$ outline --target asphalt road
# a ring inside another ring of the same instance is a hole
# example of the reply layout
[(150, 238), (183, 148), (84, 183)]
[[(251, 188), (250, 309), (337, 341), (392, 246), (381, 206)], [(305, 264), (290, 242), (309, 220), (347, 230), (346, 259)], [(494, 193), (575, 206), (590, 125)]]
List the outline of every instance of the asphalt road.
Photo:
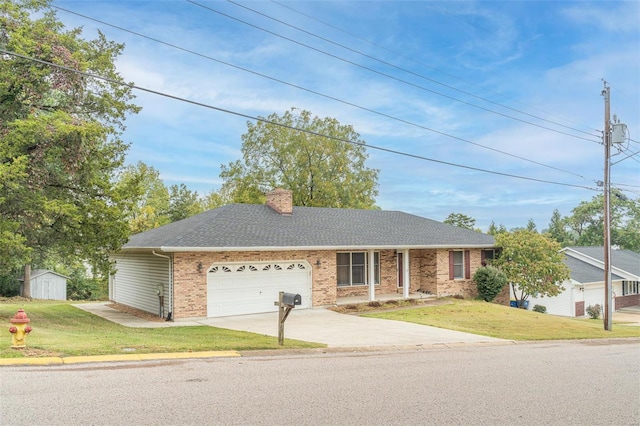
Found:
[(86, 364), (73, 366), (27, 367), (0, 367), (0, 425), (325, 425), (564, 425), (640, 425), (640, 340), (613, 341), (521, 343), (490, 346), (465, 345), (451, 348), (422, 347), (410, 350), (293, 353), (268, 356), (151, 362)]

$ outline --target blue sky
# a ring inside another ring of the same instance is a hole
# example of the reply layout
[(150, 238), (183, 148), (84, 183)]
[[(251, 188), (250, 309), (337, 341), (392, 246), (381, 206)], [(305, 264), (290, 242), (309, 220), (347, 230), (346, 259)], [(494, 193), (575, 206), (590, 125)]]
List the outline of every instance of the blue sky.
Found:
[[(604, 120), (603, 78), (611, 85), (611, 112), (629, 127), (631, 139), (612, 159), (612, 180), (632, 199), (640, 196), (640, 155), (623, 159), (640, 148), (640, 2), (597, 1), (450, 2), (250, 1), (54, 1), (54, 5), (141, 34), (148, 39), (60, 10), (57, 16), (69, 27), (83, 26), (85, 38), (94, 38), (99, 28), (108, 38), (127, 45), (116, 66), (123, 77), (136, 85), (242, 114), (265, 117), (295, 107), (351, 125), (369, 145), (449, 163), (501, 173), (495, 174), (369, 149), (368, 167), (380, 169), (378, 205), (384, 210), (399, 210), (442, 221), (453, 211), (476, 218), (476, 225), (485, 230), (492, 221), (510, 227), (525, 226), (531, 217), (540, 230), (547, 226), (554, 208), (568, 216), (572, 208), (596, 195), (596, 181), (603, 179), (604, 150), (599, 140)], [(136, 91), (141, 113), (128, 118), (124, 140), (131, 144), (127, 163), (142, 161), (158, 170), (167, 185), (183, 183), (202, 194), (220, 188), (219, 166), (241, 158), (241, 135), (247, 130), (246, 118)], [(179, 46), (183, 51), (149, 39)], [(527, 177), (535, 180), (517, 179), (504, 174)], [(543, 183), (540, 179), (575, 186)]]

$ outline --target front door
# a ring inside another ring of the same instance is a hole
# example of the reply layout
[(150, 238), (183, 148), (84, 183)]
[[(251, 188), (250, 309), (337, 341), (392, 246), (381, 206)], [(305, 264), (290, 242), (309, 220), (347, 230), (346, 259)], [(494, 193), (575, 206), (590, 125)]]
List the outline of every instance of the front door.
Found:
[(397, 254), (397, 266), (398, 284), (398, 288), (402, 288), (404, 280), (403, 279), (403, 253), (399, 252)]

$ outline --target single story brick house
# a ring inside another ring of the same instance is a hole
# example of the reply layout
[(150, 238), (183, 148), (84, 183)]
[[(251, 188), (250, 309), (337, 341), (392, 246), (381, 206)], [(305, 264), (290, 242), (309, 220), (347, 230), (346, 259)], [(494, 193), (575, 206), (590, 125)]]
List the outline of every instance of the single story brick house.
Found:
[[(605, 292), (604, 287), (604, 246), (578, 247), (580, 246), (562, 248), (565, 255), (565, 263), (570, 271), (570, 279), (561, 284), (566, 289), (556, 297), (530, 297), (528, 310), (537, 304), (545, 306), (548, 314), (576, 317), (585, 316), (587, 306), (599, 304), (604, 309)], [(629, 250), (613, 250), (611, 252), (611, 270), (612, 310), (633, 306), (640, 306), (640, 254)]]
[(279, 291), (301, 294), (303, 304), (296, 309), (334, 305), (340, 297), (359, 296), (372, 300), (381, 295), (397, 294), (399, 299), (419, 291), (439, 296), (455, 295), (476, 296), (477, 288), (471, 277), (487, 256), (493, 257), (494, 240), (491, 236), (398, 211), (303, 207), (292, 207), (292, 194), (289, 190), (277, 189), (268, 193), (266, 205), (236, 204), (226, 205), (174, 223), (135, 235), (113, 256), (116, 272), (110, 277), (109, 296), (112, 301), (173, 319), (226, 316), (274, 311)]

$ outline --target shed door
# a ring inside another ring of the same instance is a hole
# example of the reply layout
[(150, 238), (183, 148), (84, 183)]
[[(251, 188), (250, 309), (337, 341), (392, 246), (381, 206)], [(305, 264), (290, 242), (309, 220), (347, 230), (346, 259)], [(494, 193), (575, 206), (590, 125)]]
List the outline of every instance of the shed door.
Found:
[(278, 299), (278, 293), (282, 291), (301, 295), (302, 304), (295, 309), (309, 308), (311, 304), (311, 266), (305, 261), (289, 261), (285, 262), (260, 262), (226, 263), (214, 264), (209, 268), (207, 276), (207, 317), (216, 317), (269, 312), (275, 312), (278, 308), (274, 304)]

